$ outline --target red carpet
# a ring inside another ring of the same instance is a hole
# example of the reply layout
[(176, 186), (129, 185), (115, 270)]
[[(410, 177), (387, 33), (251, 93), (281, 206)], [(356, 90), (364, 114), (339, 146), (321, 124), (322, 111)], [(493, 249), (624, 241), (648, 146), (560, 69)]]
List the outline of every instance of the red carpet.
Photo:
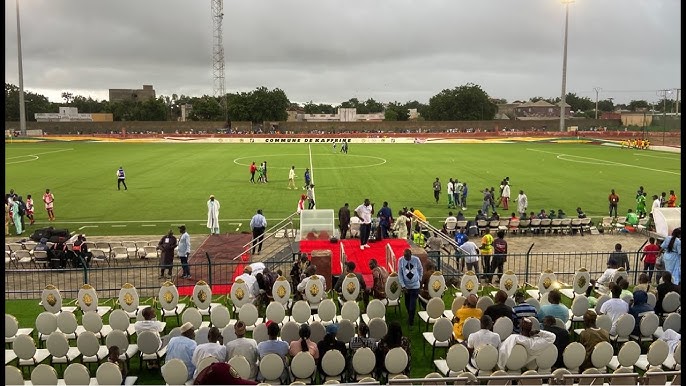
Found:
[(370, 259), (375, 258), (380, 265), (390, 271), (386, 263), (386, 245), (390, 245), (397, 258), (401, 257), (405, 249), (410, 248), (406, 240), (398, 239), (385, 239), (381, 241), (368, 243), (370, 247), (363, 250), (360, 249), (360, 243), (359, 239), (345, 239), (333, 244), (328, 240), (300, 240), (300, 250), (309, 254), (312, 250), (330, 250), (332, 253), (332, 275), (341, 275), (340, 258), (340, 244), (343, 243), (348, 262), (353, 261), (356, 265), (355, 271), (361, 273), (368, 287), (373, 284), (371, 272), (368, 265)]

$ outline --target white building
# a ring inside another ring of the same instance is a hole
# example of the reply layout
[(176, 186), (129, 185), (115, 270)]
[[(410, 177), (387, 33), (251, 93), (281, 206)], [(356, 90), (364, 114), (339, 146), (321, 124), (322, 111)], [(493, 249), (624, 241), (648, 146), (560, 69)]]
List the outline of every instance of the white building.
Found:
[(75, 107), (59, 107), (59, 113), (35, 113), (34, 116), (37, 122), (73, 122), (80, 121), (84, 122), (101, 121), (113, 121), (112, 114), (110, 113), (97, 113), (93, 114), (87, 113), (78, 113), (78, 109)]
[(298, 121), (313, 122), (347, 122), (370, 121), (383, 121), (385, 117), (385, 113), (359, 114), (356, 112), (356, 108), (338, 108), (336, 114), (297, 114), (296, 119)]

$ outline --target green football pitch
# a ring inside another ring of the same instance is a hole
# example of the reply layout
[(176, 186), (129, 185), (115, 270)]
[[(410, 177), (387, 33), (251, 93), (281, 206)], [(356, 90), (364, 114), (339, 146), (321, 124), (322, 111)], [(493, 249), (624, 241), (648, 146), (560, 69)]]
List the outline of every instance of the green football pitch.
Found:
[[(303, 175), (306, 167), (312, 167), (318, 209), (338, 209), (347, 201), (353, 209), (367, 197), (379, 207), (386, 200), (395, 213), (404, 206), (418, 208), (436, 225), (448, 215), (446, 185), (450, 177), (466, 182), (469, 186), (467, 217), (473, 218), (482, 201), (481, 191), (486, 187), (498, 187), (502, 178), (510, 177), (513, 202), (521, 188), (528, 195), (529, 211), (562, 209), (571, 216), (579, 205), (590, 217), (608, 216), (608, 193), (614, 188), (620, 197), (619, 216), (636, 207), (635, 192), (641, 184), (648, 193), (647, 207), (649, 211), (653, 194), (675, 190), (680, 204), (680, 154), (577, 143), (453, 144), (351, 144), (349, 154), (343, 154), (329, 144), (229, 144), (45, 142), (41, 143), (5, 143), (5, 190), (14, 189), (20, 196), (32, 195), (36, 206), (36, 224), (28, 230), (49, 224), (42, 200), (45, 189), (49, 188), (55, 195), (55, 221), (50, 225), (92, 235), (137, 235), (164, 234), (170, 227), (185, 224), (192, 235), (206, 233), (207, 199), (213, 193), (221, 204), (220, 223), (222, 232), (248, 231), (250, 218), (260, 207), (272, 225), (295, 211), (304, 182)], [(248, 164), (267, 161), (269, 183), (250, 184)], [(126, 170), (128, 190), (118, 191), (115, 173), (120, 165)], [(296, 166), (298, 190), (287, 190), (288, 168)], [(434, 202), (432, 184), (437, 176), (441, 180), (443, 192), (439, 205)], [(517, 205), (511, 203), (510, 213)]]

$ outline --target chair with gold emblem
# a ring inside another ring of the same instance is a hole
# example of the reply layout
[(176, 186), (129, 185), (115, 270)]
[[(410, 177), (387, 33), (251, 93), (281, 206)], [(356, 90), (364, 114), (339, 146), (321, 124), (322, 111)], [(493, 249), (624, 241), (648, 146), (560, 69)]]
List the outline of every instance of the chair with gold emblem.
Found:
[(238, 313), (243, 305), (251, 302), (250, 289), (247, 283), (243, 279), (238, 277), (231, 287), (230, 294), (230, 298), (232, 305), (233, 317), (237, 319), (238, 317)]
[(585, 295), (586, 291), (590, 285), (591, 276), (589, 271), (585, 267), (581, 267), (576, 270), (573, 278), (572, 287), (570, 288), (564, 288), (560, 289), (560, 293), (568, 298), (573, 299), (578, 295)]
[(546, 294), (559, 286), (555, 273), (549, 269), (545, 269), (541, 274), (538, 281), (538, 289), (532, 289), (526, 291), (532, 298), (539, 300), (542, 298), (542, 295)]
[(136, 317), (141, 310), (148, 307), (147, 305), (140, 305), (140, 298), (137, 289), (130, 283), (125, 283), (120, 290), (118, 300), (118, 304), (120, 308), (126, 312), (130, 319), (136, 318)]
[(199, 311), (202, 316), (210, 316), (213, 309), (216, 307), (221, 305), (220, 303), (212, 302), (212, 290), (208, 283), (200, 279), (195, 285), (193, 291), (192, 297), (192, 301), (195, 306)]
[(318, 275), (313, 275), (309, 277), (306, 283), (305, 291), (305, 298), (309, 304), (312, 310), (317, 310), (320, 303), (326, 296), (326, 292), (324, 288), (324, 283), (320, 279)]
[(167, 318), (174, 317), (177, 319), (177, 324), (180, 325), (180, 316), (185, 308), (185, 304), (179, 302), (179, 293), (177, 287), (170, 281), (165, 281), (160, 288), (158, 295), (158, 301), (161, 309), (162, 317), (162, 321), (166, 321)]
[(478, 295), (479, 284), (479, 280), (476, 274), (472, 271), (467, 271), (461, 279), (460, 285), (460, 289), (463, 297), (467, 297), (471, 294)]
[(359, 297), (360, 293), (360, 285), (359, 280), (354, 273), (348, 273), (343, 279), (341, 290), (341, 296), (338, 297), (339, 306), (343, 306), (346, 301), (357, 301)]
[(62, 311), (68, 311), (75, 312), (77, 308), (76, 306), (63, 306), (63, 300), (60, 291), (53, 285), (51, 284), (46, 286), (41, 295), (41, 302), (39, 303), (45, 310), (54, 314), (60, 313)]
[(113, 308), (109, 306), (99, 306), (98, 301), (98, 296), (96, 290), (89, 284), (84, 284), (78, 292), (77, 304), (82, 314), (84, 314), (89, 311), (94, 311), (103, 316), (109, 312)]
[(283, 276), (279, 276), (276, 280), (272, 288), (272, 298), (276, 301), (282, 304), (285, 310), (290, 309), (292, 305), (291, 296), (291, 286), (287, 279)]

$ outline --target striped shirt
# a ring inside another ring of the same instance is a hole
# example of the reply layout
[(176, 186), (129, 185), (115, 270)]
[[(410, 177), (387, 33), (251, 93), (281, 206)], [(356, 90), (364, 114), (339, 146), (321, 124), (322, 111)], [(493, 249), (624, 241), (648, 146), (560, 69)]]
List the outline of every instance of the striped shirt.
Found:
[(528, 303), (524, 302), (516, 305), (512, 310), (513, 318), (513, 323), (514, 327), (513, 331), (516, 333), (520, 332), (519, 326), (522, 318), (528, 317), (537, 318), (537, 313), (536, 308)]

